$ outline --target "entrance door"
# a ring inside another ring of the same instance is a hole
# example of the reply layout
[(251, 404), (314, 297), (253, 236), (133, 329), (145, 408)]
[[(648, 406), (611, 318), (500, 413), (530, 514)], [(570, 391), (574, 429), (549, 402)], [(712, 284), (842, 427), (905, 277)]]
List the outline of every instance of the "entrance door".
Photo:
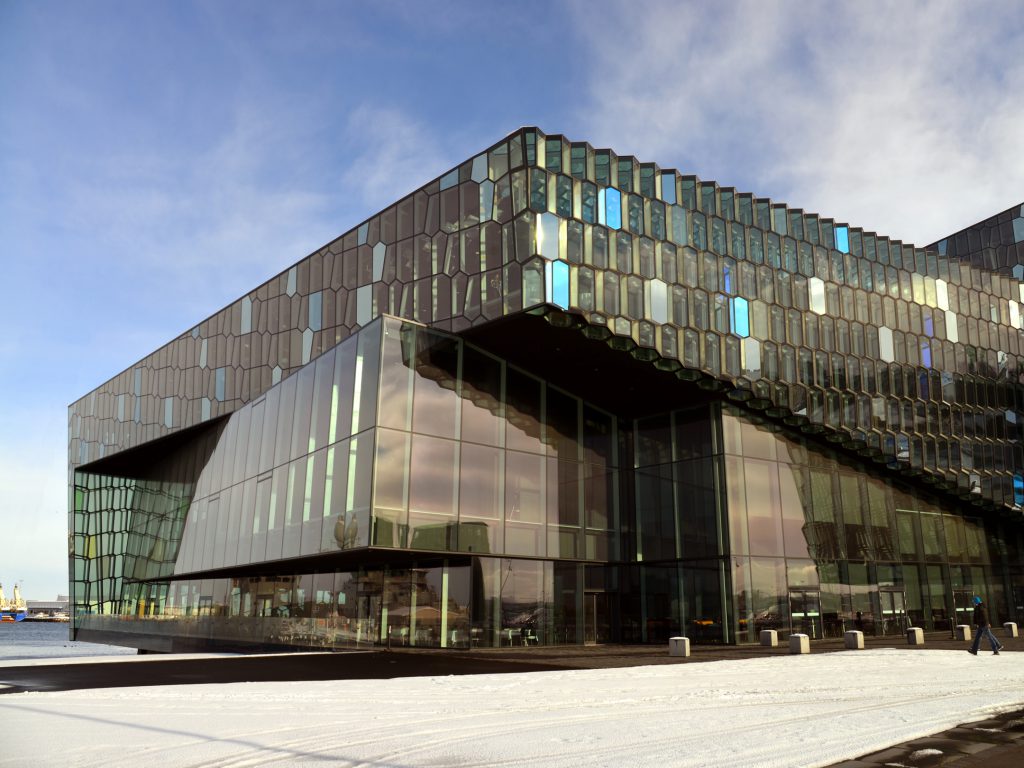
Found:
[(953, 589), (954, 613), (951, 631), (955, 632), (955, 626), (962, 624), (971, 625), (973, 616), (973, 600), (974, 594), (973, 590), (967, 589)]
[(789, 597), (792, 627), (792, 632), (805, 634), (812, 639), (822, 638), (822, 630), (820, 610), (820, 595), (819, 591), (803, 590), (790, 590)]
[(589, 592), (584, 594), (584, 643), (590, 645), (608, 642), (609, 629), (608, 606), (606, 593), (600, 592)]
[(367, 643), (377, 645), (409, 645), (410, 601), (410, 573), (406, 570), (394, 571), (369, 571), (361, 578), (358, 602), (357, 644)]
[(1024, 582), (1021, 581), (1019, 576), (1011, 576), (1014, 580), (1011, 586), (1012, 602), (1013, 614), (1010, 619), (1019, 623), (1024, 623)]
[(908, 627), (908, 623), (905, 608), (905, 594), (901, 591), (879, 590), (879, 598), (881, 607), (882, 627), (882, 635), (902, 636)]

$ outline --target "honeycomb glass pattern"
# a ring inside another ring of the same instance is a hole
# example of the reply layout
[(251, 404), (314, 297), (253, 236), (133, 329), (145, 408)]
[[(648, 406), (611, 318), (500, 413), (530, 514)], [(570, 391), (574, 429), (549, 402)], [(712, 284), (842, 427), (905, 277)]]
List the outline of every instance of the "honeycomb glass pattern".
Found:
[[(751, 584), (788, 584), (786, 620), (795, 621), (800, 575), (756, 574), (736, 489), (752, 482), (721, 447), (725, 406), (807, 442), (809, 456), (835, 451), (862, 471), (918, 490), (936, 512), (1018, 525), (1024, 494), (1020, 395), (1023, 209), (1018, 206), (926, 249), (582, 142), (524, 127), (311, 254), (76, 402), (69, 409), (72, 571), (80, 613), (152, 610), (161, 600), (194, 607), (204, 603), (206, 575), (225, 585), (220, 570), (364, 551), (440, 553), (442, 570), (456, 565), (447, 555), (477, 558), (468, 578), (474, 595), (503, 557), (525, 574), (520, 558), (538, 558), (541, 596), (563, 577), (609, 602), (572, 608), (542, 598), (547, 640), (599, 636), (618, 621), (622, 638), (649, 641), (686, 627), (713, 643), (750, 638)], [(557, 370), (552, 377), (486, 349), (503, 324), (525, 316), (618, 354), (644, 387), (671, 379), (683, 397), (709, 403), (687, 417), (709, 426), (704, 456), (682, 481), (678, 444), (640, 463), (642, 392), (596, 405)], [(127, 516), (86, 520), (84, 508), (105, 516), (119, 506), (95, 490), (139, 482), (108, 469), (165, 437), (190, 443), (203, 428), (224, 430), (214, 452), (157, 527), (169, 546), (125, 580)], [(989, 585), (988, 577), (972, 572), (945, 582), (916, 560), (925, 623), (935, 610), (956, 615), (949, 596), (966, 584)], [(634, 456), (633, 466), (605, 461), (610, 483), (597, 491), (586, 445), (586, 424), (596, 414), (608, 424), (616, 455)], [(318, 572), (294, 567), (268, 574), (238, 605), (268, 605), (260, 589), (296, 595)], [(851, 585), (863, 577), (843, 548), (808, 544), (809, 560), (838, 568), (830, 584)], [(502, 391), (480, 389), (457, 367), (498, 359)], [(412, 330), (414, 353), (436, 361), (419, 366), (389, 333), (405, 321)], [(914, 556), (939, 548), (951, 565), (950, 537), (936, 535), (934, 522)], [(604, 617), (592, 626), (558, 630), (554, 615)], [(986, 530), (1017, 563), (1015, 530)], [(687, 481), (704, 488), (693, 510), (680, 505), (678, 494)], [(87, 538), (102, 527), (105, 565), (85, 565), (101, 542)], [(488, 643), (513, 628), (500, 616), (487, 625)], [(387, 638), (379, 605), (374, 628), (357, 637)], [(809, 531), (821, 531), (811, 505), (800, 506)], [(186, 581), (196, 586), (199, 603), (174, 591)], [(492, 400), (504, 427), (486, 426)], [(574, 410), (577, 418), (549, 424), (549, 416)], [(444, 476), (422, 475), (421, 467), (449, 467)], [(873, 563), (884, 554), (869, 547), (857, 551)], [(608, 497), (593, 508), (588, 492)], [(474, 497), (473, 514), (460, 505)]]

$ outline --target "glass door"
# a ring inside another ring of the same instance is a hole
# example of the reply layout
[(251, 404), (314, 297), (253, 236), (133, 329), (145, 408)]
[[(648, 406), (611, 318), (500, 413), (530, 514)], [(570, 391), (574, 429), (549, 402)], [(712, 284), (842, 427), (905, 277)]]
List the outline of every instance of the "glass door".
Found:
[(1019, 576), (1010, 576), (1013, 580), (1011, 586), (1012, 604), (1013, 614), (1010, 618), (1019, 623), (1024, 623), (1024, 580)]
[(607, 595), (602, 592), (589, 592), (584, 595), (584, 643), (590, 645), (608, 642), (609, 630)]
[(954, 614), (952, 632), (955, 632), (955, 626), (960, 624), (973, 625), (973, 603), (974, 591), (970, 589), (953, 589)]
[(905, 594), (901, 591), (879, 590), (879, 596), (882, 620), (881, 634), (887, 636), (894, 636), (903, 635), (908, 627), (908, 623), (905, 608)]
[(382, 594), (380, 581), (365, 583), (360, 584), (360, 592), (357, 599), (358, 609), (355, 630), (356, 646), (367, 644), (374, 645), (384, 642), (380, 630), (380, 622), (382, 603)]
[(822, 637), (822, 629), (820, 607), (820, 593), (816, 590), (790, 590), (789, 597), (792, 627), (792, 632), (805, 634), (811, 639), (818, 639)]
[(383, 578), (382, 593), (379, 605), (379, 622), (381, 642), (387, 646), (410, 646), (411, 572), (406, 570), (385, 570)]

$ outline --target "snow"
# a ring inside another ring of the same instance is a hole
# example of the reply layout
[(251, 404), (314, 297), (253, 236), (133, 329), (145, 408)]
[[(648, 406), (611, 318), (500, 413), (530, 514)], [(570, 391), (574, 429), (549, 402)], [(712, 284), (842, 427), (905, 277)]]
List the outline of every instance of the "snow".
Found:
[(962, 651), (875, 649), (846, 652), (609, 669), (368, 680), (169, 686), (0, 695), (0, 718), (6, 734), (0, 765), (127, 766), (151, 765), (164, 767), (290, 765), (371, 766), (553, 766), (826, 766), (1024, 705), (1024, 652), (974, 657)]

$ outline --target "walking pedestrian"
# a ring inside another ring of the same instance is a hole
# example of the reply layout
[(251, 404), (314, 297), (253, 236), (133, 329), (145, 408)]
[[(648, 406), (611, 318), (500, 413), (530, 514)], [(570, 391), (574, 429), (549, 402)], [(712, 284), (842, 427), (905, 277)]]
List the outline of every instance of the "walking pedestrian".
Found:
[(987, 610), (980, 596), (973, 597), (974, 606), (973, 621), (977, 628), (977, 632), (972, 643), (972, 647), (968, 649), (970, 654), (977, 655), (983, 635), (987, 635), (989, 641), (994, 655), (998, 655), (1003, 646), (998, 641), (992, 633), (990, 628)]

